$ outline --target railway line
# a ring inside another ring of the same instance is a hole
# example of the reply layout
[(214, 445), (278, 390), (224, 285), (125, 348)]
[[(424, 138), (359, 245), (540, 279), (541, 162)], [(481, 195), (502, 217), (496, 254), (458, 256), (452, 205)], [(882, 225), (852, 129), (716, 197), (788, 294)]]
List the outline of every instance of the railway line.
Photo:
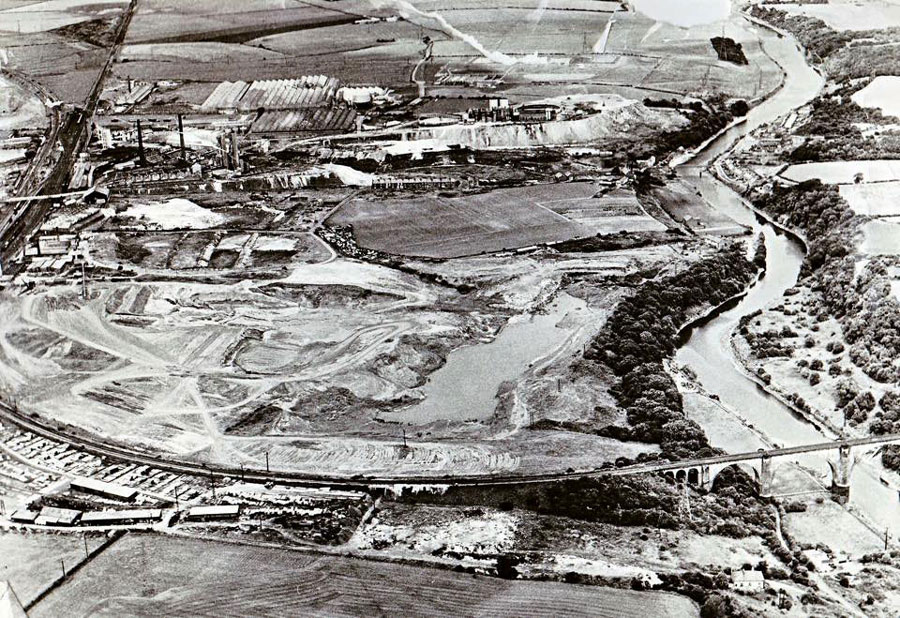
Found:
[[(0, 225), (0, 263), (6, 271), (31, 234), (40, 226), (53, 204), (53, 199), (37, 199), (38, 197), (62, 194), (66, 191), (75, 159), (90, 138), (90, 127), (106, 79), (118, 54), (126, 34), (138, 0), (131, 0), (124, 13), (108, 56), (95, 81), (83, 108), (75, 107), (60, 114), (56, 105), (52, 106), (51, 130), (41, 149), (35, 157), (29, 170), (20, 186), (16, 198), (30, 197), (35, 198), (23, 201), (14, 209), (7, 213)], [(40, 181), (35, 170), (42, 170), (55, 153), (57, 142), (62, 149), (46, 178)], [(32, 80), (23, 77), (43, 94), (43, 88), (32, 84)]]
[(900, 434), (841, 440), (791, 447), (721, 455), (690, 460), (656, 462), (619, 467), (610, 467), (542, 473), (519, 473), (444, 475), (405, 475), (401, 476), (365, 475), (340, 476), (225, 465), (181, 460), (105, 442), (93, 436), (70, 432), (60, 425), (23, 412), (5, 403), (0, 403), (0, 418), (34, 434), (52, 440), (69, 444), (91, 454), (132, 464), (147, 465), (169, 472), (226, 480), (239, 478), (245, 481), (316, 487), (337, 487), (362, 490), (385, 488), (400, 485), (473, 487), (535, 484), (607, 476), (624, 476), (655, 473), (719, 464), (732, 464), (769, 457), (779, 457), (831, 450), (844, 446), (849, 447), (876, 446), (900, 442)]

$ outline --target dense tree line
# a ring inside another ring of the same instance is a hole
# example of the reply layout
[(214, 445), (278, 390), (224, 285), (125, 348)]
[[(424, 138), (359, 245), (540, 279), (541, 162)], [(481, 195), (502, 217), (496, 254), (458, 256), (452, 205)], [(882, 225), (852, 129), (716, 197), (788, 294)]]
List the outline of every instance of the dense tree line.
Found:
[[(688, 120), (688, 125), (674, 130), (662, 132), (657, 138), (652, 150), (654, 155), (661, 158), (681, 148), (688, 150), (699, 146), (708, 139), (726, 127), (734, 118), (732, 107), (727, 104), (724, 97), (720, 95), (709, 99), (706, 106), (694, 102), (684, 106), (677, 106), (688, 111), (684, 112)], [(664, 100), (656, 103), (657, 107), (673, 107)]]
[(754, 5), (751, 10), (752, 15), (775, 26), (791, 32), (812, 55), (816, 61), (822, 61), (843, 48), (852, 40), (853, 34), (849, 32), (838, 32), (833, 30), (823, 21), (817, 18), (800, 15), (792, 15), (780, 10)]
[(611, 437), (659, 443), (665, 455), (671, 458), (682, 458), (710, 452), (708, 441), (700, 426), (684, 417), (680, 393), (661, 363), (674, 353), (680, 328), (689, 319), (691, 310), (704, 306), (714, 306), (741, 292), (753, 278), (756, 268), (747, 258), (741, 244), (732, 244), (713, 257), (702, 260), (683, 272), (642, 285), (633, 296), (621, 302), (585, 352), (585, 361), (605, 363), (621, 380), (612, 390), (620, 405), (626, 410), (629, 427), (616, 426), (604, 428), (603, 432)]
[(849, 98), (861, 86), (857, 85), (819, 96), (813, 101), (810, 117), (795, 130), (797, 134), (821, 139), (809, 139), (788, 154), (788, 160), (792, 162), (810, 162), (861, 159), (900, 158), (900, 134), (886, 128), (877, 136), (864, 136), (858, 123), (881, 124), (889, 123), (894, 119), (883, 116), (879, 110), (863, 108)]

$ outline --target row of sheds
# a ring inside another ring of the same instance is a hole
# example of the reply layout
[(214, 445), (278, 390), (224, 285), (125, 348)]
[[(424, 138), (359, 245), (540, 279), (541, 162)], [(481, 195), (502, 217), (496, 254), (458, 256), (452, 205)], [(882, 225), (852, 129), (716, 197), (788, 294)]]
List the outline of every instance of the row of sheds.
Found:
[(207, 98), (200, 108), (205, 111), (225, 111), (229, 110), (252, 111), (260, 108), (271, 109), (300, 109), (320, 106), (334, 99), (341, 85), (337, 79), (322, 75), (302, 76), (296, 79), (259, 80), (248, 83), (241, 81), (220, 83)]
[[(10, 520), (16, 523), (65, 527), (78, 525), (93, 526), (126, 525), (156, 522), (162, 520), (162, 510), (157, 508), (118, 510), (84, 511), (55, 507), (44, 507), (39, 510), (20, 509), (11, 514)], [(198, 505), (190, 507), (184, 516), (184, 521), (207, 521), (237, 518), (240, 512), (240, 505)]]

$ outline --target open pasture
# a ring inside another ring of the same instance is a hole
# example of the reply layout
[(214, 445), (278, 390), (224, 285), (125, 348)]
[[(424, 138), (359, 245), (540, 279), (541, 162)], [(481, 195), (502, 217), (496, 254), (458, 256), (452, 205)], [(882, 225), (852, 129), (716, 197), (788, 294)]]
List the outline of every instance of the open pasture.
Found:
[(141, 4), (131, 23), (126, 41), (130, 43), (146, 43), (214, 41), (241, 43), (270, 34), (308, 29), (354, 21), (357, 17), (342, 10), (331, 8), (260, 0), (248, 3), (196, 2), (149, 2)]
[(387, 46), (399, 42), (408, 41), (415, 44), (420, 50), (425, 47), (420, 41), (422, 35), (427, 34), (433, 38), (444, 38), (442, 34), (431, 31), (423, 32), (421, 28), (409, 22), (400, 20), (392, 22), (379, 21), (374, 23), (333, 25), (309, 30), (295, 31), (257, 38), (247, 42), (246, 45), (257, 47), (292, 56), (318, 55)]
[(551, 202), (578, 201), (590, 197), (595, 189), (588, 183), (583, 183), (575, 194), (565, 185), (550, 185), (494, 191), (489, 193), (453, 198), (429, 197), (373, 201), (358, 199), (348, 202), (329, 219), (331, 226), (352, 225), (357, 242), (364, 247), (395, 254), (439, 258), (449, 258), (512, 249), (592, 235), (591, 229), (557, 213), (547, 205)]
[[(545, 582), (515, 581), (342, 557), (322, 557), (276, 549), (247, 547), (194, 539), (130, 535), (96, 558), (84, 571), (49, 596), (34, 610), (33, 616), (78, 615), (245, 615), (272, 616), (290, 614), (312, 616), (410, 615), (423, 616), (558, 616), (641, 617), (650, 615), (662, 618), (699, 615), (693, 601), (674, 595)], [(136, 580), (142, 583), (138, 590), (131, 584)]]
[(882, 0), (868, 0), (863, 3), (856, 0), (830, 0), (825, 4), (803, 4), (805, 3), (768, 5), (772, 8), (784, 11), (792, 15), (802, 15), (819, 19), (823, 21), (834, 30), (843, 31), (850, 30), (854, 31), (886, 28), (900, 26), (900, 6), (893, 2)]
[(0, 31), (6, 31), (27, 34), (46, 32), (96, 19), (103, 14), (115, 13), (123, 9), (127, 4), (127, 0), (50, 0), (43, 2), (38, 2), (9, 7), (0, 3)]
[(865, 87), (852, 95), (852, 100), (860, 106), (870, 108), (877, 108), (886, 116), (900, 117), (900, 81), (900, 77), (882, 75), (877, 77)]
[(842, 161), (807, 163), (792, 165), (780, 174), (784, 177), (795, 182), (800, 182), (816, 178), (827, 184), (855, 184), (857, 174), (862, 174), (861, 182), (869, 183), (900, 180), (900, 160), (858, 160), (856, 161)]
[[(0, 577), (10, 582), (21, 604), (27, 604), (35, 598), (61, 575), (61, 560), (69, 570), (84, 559), (83, 543), (80, 536), (56, 535), (41, 533), (23, 534), (0, 532)], [(90, 547), (95, 548), (99, 542), (95, 539), (89, 539)]]
[(883, 216), (900, 216), (900, 180), (867, 184), (845, 184), (840, 186), (840, 194), (848, 202), (855, 213), (876, 217)]

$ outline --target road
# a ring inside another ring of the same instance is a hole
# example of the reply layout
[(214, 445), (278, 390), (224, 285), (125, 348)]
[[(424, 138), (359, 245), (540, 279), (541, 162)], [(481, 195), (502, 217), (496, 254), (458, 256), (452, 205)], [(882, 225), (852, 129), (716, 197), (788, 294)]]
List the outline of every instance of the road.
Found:
[[(51, 118), (51, 133), (32, 163), (32, 168), (26, 173), (26, 181), (21, 184), (18, 197), (59, 194), (66, 192), (75, 160), (89, 140), (92, 120), (97, 108), (104, 84), (122, 45), (138, 1), (131, 0), (124, 13), (108, 56), (94, 83), (83, 108), (74, 107), (57, 118)], [(0, 225), (0, 263), (5, 273), (15, 269), (9, 268), (18, 252), (25, 246), (27, 238), (39, 228), (53, 204), (53, 199), (28, 200), (16, 207)], [(53, 153), (58, 142), (63, 150), (44, 181), (37, 186), (38, 180), (34, 175), (36, 170), (42, 169)], [(54, 107), (54, 116), (59, 114), (58, 108)]]

